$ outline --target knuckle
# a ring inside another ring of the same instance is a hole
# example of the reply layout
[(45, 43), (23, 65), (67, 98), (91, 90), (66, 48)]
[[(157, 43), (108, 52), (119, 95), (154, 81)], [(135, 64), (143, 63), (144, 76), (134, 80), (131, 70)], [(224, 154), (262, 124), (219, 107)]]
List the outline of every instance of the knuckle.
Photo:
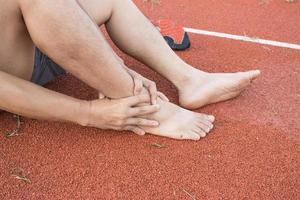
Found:
[(143, 120), (141, 119), (137, 119), (137, 124), (141, 125), (142, 123), (143, 125)]
[(152, 107), (151, 111), (148, 112), (150, 112), (159, 111), (160, 109), (160, 107), (155, 105), (153, 106)]
[(119, 119), (119, 120), (123, 120), (127, 118), (126, 112), (127, 114), (127, 109), (125, 110), (120, 114)]
[(152, 81), (151, 81), (150, 85), (154, 88), (156, 88), (156, 83)]
[(138, 110), (140, 111), (138, 112), (143, 113), (147, 112), (147, 107), (143, 107)]
[(130, 109), (126, 109), (124, 112), (123, 119), (127, 118), (127, 115), (128, 117), (131, 113), (131, 110)]
[(138, 96), (136, 97), (138, 101), (143, 101), (143, 96)]
[(144, 125), (149, 126), (153, 126), (154, 125), (152, 121), (146, 120), (144, 121)]

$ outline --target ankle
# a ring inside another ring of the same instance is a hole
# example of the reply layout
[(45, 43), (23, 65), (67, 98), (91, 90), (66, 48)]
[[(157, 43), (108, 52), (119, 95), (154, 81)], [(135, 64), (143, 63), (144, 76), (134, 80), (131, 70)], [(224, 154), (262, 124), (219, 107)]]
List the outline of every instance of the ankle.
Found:
[(200, 70), (190, 65), (186, 64), (186, 66), (184, 72), (179, 74), (178, 75), (174, 81), (171, 82), (177, 87), (175, 88), (179, 89), (185, 87), (192, 83), (192, 82), (194, 79), (198, 79), (198, 80), (203, 78), (207, 76), (208, 73)]

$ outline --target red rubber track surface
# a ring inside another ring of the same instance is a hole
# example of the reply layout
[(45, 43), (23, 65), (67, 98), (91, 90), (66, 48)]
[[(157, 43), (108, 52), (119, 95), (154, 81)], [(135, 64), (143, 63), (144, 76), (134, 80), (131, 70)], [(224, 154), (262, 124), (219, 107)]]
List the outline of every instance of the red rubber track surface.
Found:
[[(192, 45), (188, 51), (177, 53), (183, 58), (196, 67), (212, 72), (229, 72), (259, 68), (262, 72), (261, 77), (237, 99), (199, 109), (197, 112), (211, 113), (216, 116), (215, 128), (209, 136), (197, 142), (175, 140), (149, 135), (142, 137), (126, 132), (121, 133), (81, 127), (71, 124), (23, 119), (21, 135), (7, 139), (1, 133), (0, 140), (0, 199), (194, 199), (218, 199), (300, 199), (299, 150), (299, 121), (300, 51), (248, 43), (206, 36), (190, 34)], [(300, 6), (300, 2), (288, 4), (283, 1), (260, 1), (250, 0), (246, 3), (236, 0), (221, 1), (213, 0), (208, 1), (188, 0), (162, 0), (161, 6), (157, 6), (136, 1), (138, 5), (150, 19), (168, 18), (177, 21), (185, 26), (241, 35), (244, 33), (261, 38), (300, 44)], [(66, 94), (85, 99), (97, 98), (96, 92), (72, 76), (68, 75), (51, 82), (47, 87)], [(157, 82), (158, 88), (169, 96), (172, 101), (177, 103), (177, 94), (175, 88), (161, 76), (123, 54), (127, 65)], [(10, 113), (0, 113), (0, 132), (5, 132), (15, 128), (15, 123)], [(32, 183), (28, 184), (11, 176), (10, 171), (15, 168), (22, 168)], [(163, 144), (167, 147), (160, 149), (151, 146), (151, 142)]]

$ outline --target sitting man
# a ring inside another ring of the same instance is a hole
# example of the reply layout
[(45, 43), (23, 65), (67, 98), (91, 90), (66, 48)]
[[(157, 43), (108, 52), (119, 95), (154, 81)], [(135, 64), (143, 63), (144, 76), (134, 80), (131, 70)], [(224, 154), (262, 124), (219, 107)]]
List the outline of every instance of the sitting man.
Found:
[[(201, 107), (205, 105), (222, 101), (235, 97), (249, 85), (251, 81), (260, 74), (258, 70), (234, 73), (210, 73), (199, 70), (191, 66), (178, 57), (169, 47), (156, 29), (130, 0), (66, 0), (62, 1), (48, 0), (1, 0), (0, 13), (0, 109), (10, 112), (38, 119), (66, 121), (72, 122), (85, 126), (90, 126), (104, 129), (129, 130), (141, 135), (148, 133), (178, 139), (198, 140), (207, 135), (213, 127), (214, 116), (197, 113), (187, 110)], [(161, 93), (157, 91), (154, 83), (126, 67), (120, 58), (114, 52), (99, 30), (98, 26), (105, 24), (107, 31), (115, 44), (124, 52), (140, 61), (165, 77), (175, 85), (179, 92), (180, 107), (167, 101), (166, 97)], [(66, 70), (99, 92), (101, 98), (91, 101), (80, 100), (41, 87), (56, 76), (65, 72)]]

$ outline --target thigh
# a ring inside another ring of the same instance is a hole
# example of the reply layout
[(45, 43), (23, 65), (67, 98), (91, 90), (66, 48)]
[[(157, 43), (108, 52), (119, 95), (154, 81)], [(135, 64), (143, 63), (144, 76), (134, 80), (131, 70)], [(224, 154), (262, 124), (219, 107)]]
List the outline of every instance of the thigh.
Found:
[(19, 6), (15, 0), (8, 1), (0, 0), (1, 5), (0, 8), (0, 71), (2, 71), (26, 80), (30, 79), (33, 67), (34, 50), (34, 46), (21, 15), (20, 11)]
[(82, 8), (82, 9), (86, 11), (89, 16), (94, 20), (96, 24), (100, 26), (101, 25), (108, 21), (112, 14), (114, 0), (78, 0), (78, 2)]

